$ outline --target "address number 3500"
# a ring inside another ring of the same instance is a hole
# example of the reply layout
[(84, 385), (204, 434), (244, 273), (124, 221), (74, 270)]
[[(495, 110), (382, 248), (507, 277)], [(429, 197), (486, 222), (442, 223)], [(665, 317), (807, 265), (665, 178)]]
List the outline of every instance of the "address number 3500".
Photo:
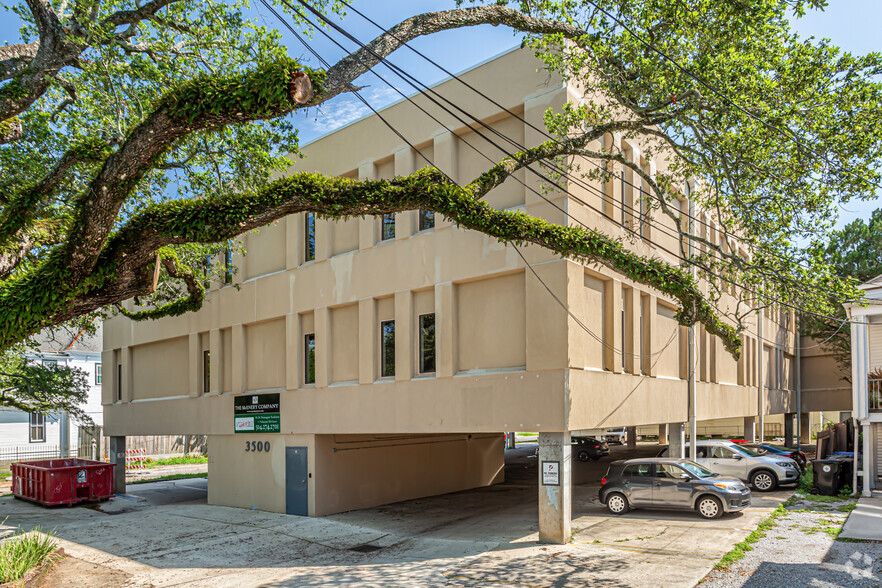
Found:
[(268, 452), (270, 449), (270, 441), (245, 441), (245, 452)]

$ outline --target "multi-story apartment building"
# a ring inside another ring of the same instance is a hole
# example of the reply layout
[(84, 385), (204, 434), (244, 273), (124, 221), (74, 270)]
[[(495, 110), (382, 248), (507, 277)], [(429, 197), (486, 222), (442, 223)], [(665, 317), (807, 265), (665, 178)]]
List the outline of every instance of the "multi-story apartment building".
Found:
[[(209, 503), (307, 515), (319, 515), (490, 484), (503, 478), (503, 431), (540, 431), (540, 459), (548, 469), (540, 482), (540, 526), (543, 539), (562, 540), (569, 535), (569, 431), (655, 424), (681, 431), (687, 418), (686, 329), (677, 324), (671, 299), (606, 269), (565, 259), (534, 246), (521, 249), (530, 268), (512, 246), (455, 226), (440, 216), (414, 211), (384, 217), (331, 221), (304, 214), (290, 216), (244, 238), (247, 255), (235, 259), (237, 288), (213, 283), (202, 310), (182, 317), (137, 324), (118, 316), (105, 325), (104, 364), (110, 367), (104, 390), (106, 435), (209, 434)], [(480, 126), (463, 124), (421, 97), (413, 98), (442, 122), (438, 123), (405, 101), (384, 108), (383, 117), (409, 139), (407, 145), (375, 115), (358, 120), (303, 147), (304, 158), (292, 162), (292, 170), (310, 170), (351, 178), (389, 178), (409, 174), (430, 162), (458, 182), (469, 181), (505, 155), (480, 137)], [(697, 416), (701, 420), (738, 416), (750, 431), (765, 414), (795, 413), (792, 314), (767, 310), (745, 336), (742, 359), (732, 359), (719, 340), (697, 329)], [(591, 189), (575, 181), (549, 193), (539, 177), (522, 169), (486, 197), (494, 207), (527, 213), (560, 224), (584, 223), (616, 237), (636, 233), (630, 248), (676, 262), (677, 242), (670, 219), (641, 222), (639, 179), (634, 173)], [(541, 70), (529, 50), (511, 50), (461, 75), (506, 108), (501, 109), (449, 79), (433, 87), (498, 132), (528, 147), (545, 140), (543, 113), (581, 99), (579, 92)], [(640, 146), (610, 138), (652, 174), (666, 162), (644, 159)], [(723, 238), (708, 218), (703, 233), (712, 240)]]

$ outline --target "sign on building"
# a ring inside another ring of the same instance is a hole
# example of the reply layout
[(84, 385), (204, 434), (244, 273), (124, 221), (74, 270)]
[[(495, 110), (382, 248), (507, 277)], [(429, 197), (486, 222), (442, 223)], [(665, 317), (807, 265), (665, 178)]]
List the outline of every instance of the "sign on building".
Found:
[(234, 397), (234, 433), (280, 433), (280, 393), (271, 394), (246, 395)]

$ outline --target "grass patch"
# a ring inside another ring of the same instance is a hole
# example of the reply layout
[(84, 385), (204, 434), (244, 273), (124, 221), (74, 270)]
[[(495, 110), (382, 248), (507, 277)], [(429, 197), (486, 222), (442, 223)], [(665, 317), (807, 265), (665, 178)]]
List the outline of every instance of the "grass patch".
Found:
[(777, 519), (787, 513), (783, 505), (779, 505), (771, 514), (760, 522), (756, 529), (749, 534), (743, 541), (735, 545), (733, 549), (721, 558), (719, 562), (715, 564), (714, 569), (721, 570), (727, 570), (736, 562), (744, 557), (747, 553), (753, 549), (752, 544), (756, 543), (765, 536), (766, 532), (775, 527)]
[(207, 474), (203, 473), (182, 473), (180, 474), (172, 474), (150, 478), (143, 479), (139, 479), (127, 482), (127, 484), (140, 484), (161, 481), (192, 478), (206, 478)]
[(813, 470), (810, 466), (799, 478), (797, 482), (797, 490), (806, 493), (810, 493), (813, 486)]
[(21, 528), (12, 535), (0, 541), (0, 582), (5, 583), (15, 582), (21, 579), (32, 569), (52, 560), (57, 545), (51, 533), (42, 534), (39, 527), (32, 532), (25, 533)]
[(187, 456), (178, 456), (160, 459), (149, 458), (149, 457), (143, 460), (144, 464), (148, 466), (184, 465), (185, 464), (200, 464), (207, 463), (207, 457), (202, 455), (191, 455)]
[(844, 505), (840, 505), (836, 507), (837, 511), (850, 513), (852, 511), (857, 507), (857, 502), (851, 502)]

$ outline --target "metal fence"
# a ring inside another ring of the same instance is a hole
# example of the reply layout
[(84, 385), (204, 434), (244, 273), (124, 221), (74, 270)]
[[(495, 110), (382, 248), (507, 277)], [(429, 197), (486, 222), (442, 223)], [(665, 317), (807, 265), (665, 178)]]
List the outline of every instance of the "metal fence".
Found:
[[(13, 462), (43, 459), (60, 458), (60, 449), (58, 445), (52, 446), (41, 445), (37, 446), (0, 447), (0, 464), (7, 465)], [(77, 447), (69, 447), (68, 457), (77, 457)]]

